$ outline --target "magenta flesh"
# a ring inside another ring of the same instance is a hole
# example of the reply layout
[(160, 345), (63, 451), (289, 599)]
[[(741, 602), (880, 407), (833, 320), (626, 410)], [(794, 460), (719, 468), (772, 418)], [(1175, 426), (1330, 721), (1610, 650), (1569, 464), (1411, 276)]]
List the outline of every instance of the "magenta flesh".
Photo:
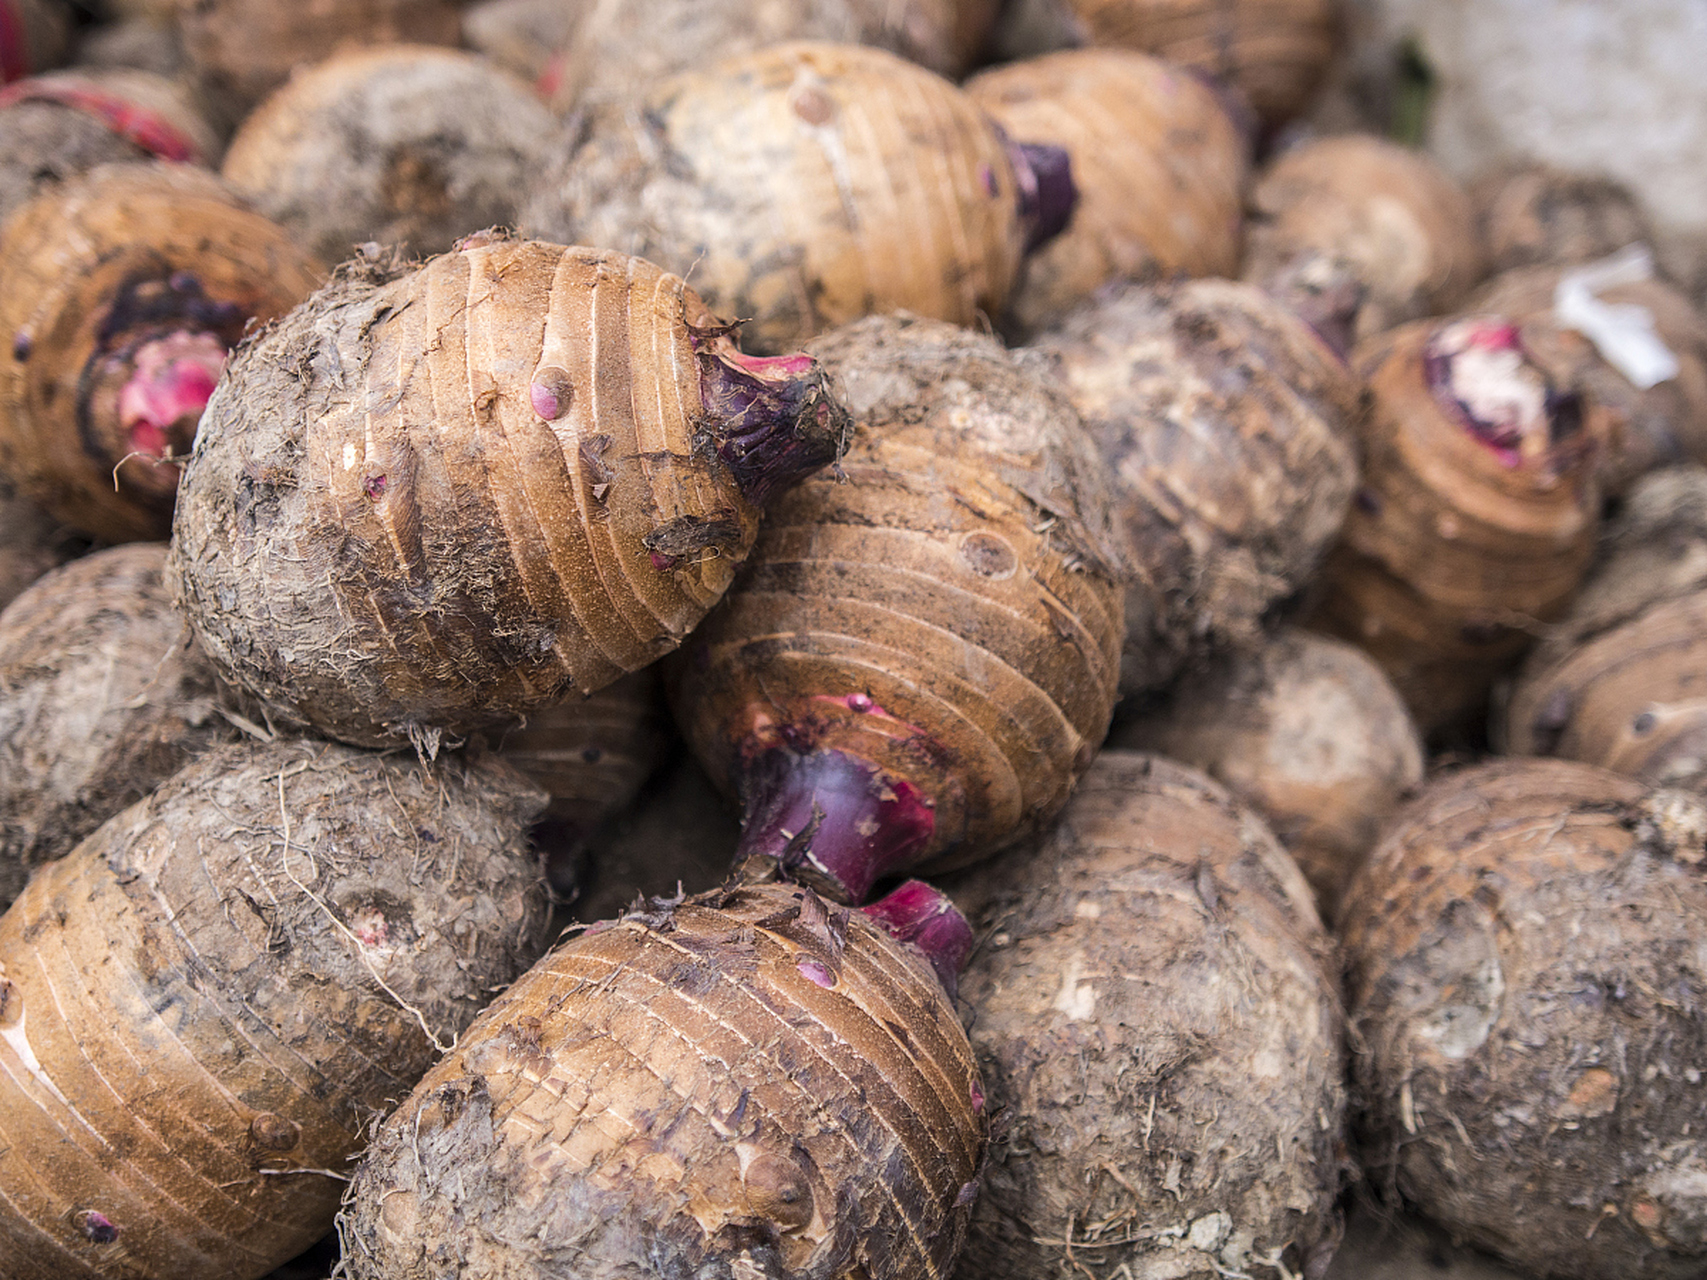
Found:
[[(958, 977), (972, 949), (973, 933), (967, 920), (947, 897), (923, 881), (909, 879), (885, 897), (860, 909), (894, 937), (919, 949), (929, 960), (950, 997), (956, 994)], [(975, 1105), (982, 1105), (980, 1093), (975, 1099)]]
[(1436, 400), (1508, 468), (1545, 459), (1555, 446), (1576, 434), (1581, 425), (1581, 409), (1574, 394), (1557, 394), (1543, 372), (1529, 359), (1516, 326), (1499, 317), (1470, 317), (1443, 326), (1429, 343), (1423, 355), (1424, 377)]
[(714, 425), (711, 442), (750, 502), (762, 507), (777, 494), (841, 456), (851, 431), (851, 418), (829, 392), (826, 373), (814, 358), (801, 353), (767, 358), (745, 355), (725, 339), (733, 327), (693, 330), (693, 343), (700, 363), (702, 404)]
[(135, 452), (154, 457), (187, 453), (202, 413), (225, 364), (227, 352), (224, 342), (215, 334), (179, 331), (141, 345), (131, 356), (132, 374), (119, 393), (118, 407), (121, 423)]
[(903, 870), (935, 831), (935, 812), (922, 793), (908, 783), (885, 774), (873, 764), (834, 748), (802, 751), (774, 747), (753, 760), (743, 781), (742, 796), (748, 817), (736, 859), (760, 855), (776, 860), (785, 876), (809, 884), (841, 902), (862, 903), (878, 880)]

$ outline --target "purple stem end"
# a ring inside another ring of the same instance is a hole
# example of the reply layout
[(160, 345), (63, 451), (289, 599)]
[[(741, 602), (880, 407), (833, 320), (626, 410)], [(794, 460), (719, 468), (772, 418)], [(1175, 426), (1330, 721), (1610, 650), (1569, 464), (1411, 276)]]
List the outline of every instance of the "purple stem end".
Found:
[(749, 501), (762, 508), (773, 496), (842, 456), (852, 430), (852, 418), (830, 392), (826, 371), (816, 359), (802, 353), (773, 357), (747, 356), (725, 340), (728, 329), (696, 332), (693, 341), (700, 361), (702, 406), (715, 423), (714, 445)]
[(843, 902), (861, 903), (879, 879), (904, 869), (935, 831), (935, 813), (928, 799), (913, 785), (886, 774), (873, 764), (832, 748), (801, 752), (776, 747), (759, 756), (749, 768), (742, 789), (747, 818), (736, 860), (756, 855), (776, 859), (783, 874)]
[(906, 881), (886, 896), (860, 909), (895, 938), (918, 948), (928, 959), (951, 998), (956, 994), (958, 977), (971, 951), (973, 940), (971, 927), (963, 915), (945, 895), (925, 882), (916, 879)]
[(1079, 193), (1072, 176), (1070, 156), (1064, 148), (1050, 144), (1009, 142), (1008, 147), (1018, 186), (1020, 216), (1027, 229), (1025, 252), (1030, 254), (1063, 231), (1069, 223), (1078, 203)]

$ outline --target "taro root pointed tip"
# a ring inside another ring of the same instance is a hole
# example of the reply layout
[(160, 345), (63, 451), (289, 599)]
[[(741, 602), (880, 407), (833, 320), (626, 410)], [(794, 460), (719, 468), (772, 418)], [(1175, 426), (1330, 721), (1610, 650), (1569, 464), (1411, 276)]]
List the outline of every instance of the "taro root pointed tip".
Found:
[(749, 356), (739, 351), (729, 338), (732, 327), (696, 331), (693, 342), (700, 361), (703, 408), (720, 425), (715, 436), (715, 446), (749, 501), (762, 508), (773, 496), (842, 456), (853, 428), (850, 415), (832, 395), (825, 370), (814, 357), (801, 353), (770, 357)]

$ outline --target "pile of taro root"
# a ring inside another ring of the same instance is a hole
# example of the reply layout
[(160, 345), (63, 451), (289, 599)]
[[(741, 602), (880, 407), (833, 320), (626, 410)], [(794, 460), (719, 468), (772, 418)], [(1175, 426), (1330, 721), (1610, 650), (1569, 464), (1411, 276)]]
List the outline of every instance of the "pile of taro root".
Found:
[(1702, 1280), (1707, 1256), (1707, 325), (1662, 219), (1607, 175), (1523, 161), (1460, 173), (1426, 147), (1431, 96), (1455, 91), (1409, 42), (1385, 94), (1358, 89), (1346, 13), (1328, 0), (484, 0), (0, 0), (0, 1276), (7, 1280), (1347, 1280), (1427, 1276)]

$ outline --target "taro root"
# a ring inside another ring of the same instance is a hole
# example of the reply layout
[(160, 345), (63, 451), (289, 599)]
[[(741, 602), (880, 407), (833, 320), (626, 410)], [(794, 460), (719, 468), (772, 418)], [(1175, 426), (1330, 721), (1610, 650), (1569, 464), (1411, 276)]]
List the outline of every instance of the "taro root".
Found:
[(1566, 266), (1594, 261), (1636, 242), (1652, 243), (1653, 232), (1630, 190), (1619, 183), (1598, 175), (1575, 173), (1539, 163), (1498, 169), (1472, 184), (1467, 192), (1475, 209), (1478, 232), (1490, 273), (1502, 273), (1527, 266)]
[(556, 126), (550, 113), (526, 87), (473, 55), (453, 50), (409, 45), (358, 51), (330, 59), (292, 78), (249, 115), (232, 140), (221, 173), (235, 187), (327, 262), (342, 260), (361, 242), (404, 244), (420, 256), (447, 251), (458, 238), (491, 226), (514, 224), (520, 190), (544, 161), (547, 140)]
[(502, 995), (382, 1128), (357, 1172), (342, 1227), (353, 1280), (539, 1280), (563, 1276), (798, 1276), (917, 1280), (945, 1275), (962, 1241), (985, 1149), (984, 1094), (966, 1037), (927, 955), (952, 975), (971, 940), (963, 919), (934, 891), (915, 881), (866, 911), (828, 908), (811, 890), (773, 884), (732, 887), (686, 900), (655, 900), (562, 945)]
[(0, 611), (4, 610), (24, 589), (43, 575), (86, 549), (87, 545), (30, 501), (11, 492), (4, 479), (0, 476)]
[(636, 88), (703, 67), (711, 62), (794, 39), (872, 46), (887, 50), (943, 76), (957, 78), (975, 64), (996, 8), (986, 0), (767, 0), (750, 4), (714, 4), (699, 0), (603, 0), (578, 8), (570, 33), (547, 74), (554, 107), (561, 112), (603, 104), (632, 94)]
[(741, 855), (775, 858), (787, 873), (840, 900), (861, 902), (876, 881), (909, 868), (961, 865), (985, 856), (1057, 813), (1106, 732), (1116, 691), (1122, 626), (1119, 562), (1094, 445), (1041, 362), (1007, 352), (994, 339), (938, 322), (874, 316), (827, 335), (811, 346), (841, 384), (859, 429), (841, 468), (845, 483), (825, 475), (805, 483), (771, 509), (750, 563), (721, 606), (689, 641), (669, 677), (677, 721), (713, 780), (737, 797), (745, 817)]
[(65, 859), (42, 870), (0, 921), (0, 1246), (10, 1280), (254, 1279), (305, 1250), (331, 1228), (347, 1169), (373, 1117), (395, 1104), (492, 996), (539, 954), (547, 913), (524, 829), (543, 797), (498, 762), (446, 761), (431, 769), (400, 753), (385, 756), (299, 740), (217, 749), (178, 773), (148, 799), (110, 819)]
[(1066, 151), (1078, 201), (1064, 230), (1027, 259), (1021, 285), (1009, 299), (1008, 316), (1021, 332), (1033, 332), (1111, 279), (1236, 275), (1241, 245), (1241, 198), (1249, 164), (1249, 144), (1212, 89), (1190, 74), (1161, 60), (1125, 50), (1098, 49), (1062, 52), (985, 71), (966, 83), (966, 92), (1016, 140), (1057, 145)]
[(1209, 279), (1159, 289), (1130, 286), (1105, 291), (1035, 342), (1054, 359), (1102, 451), (1138, 573), (1127, 594), (1122, 690), (1129, 694), (1160, 686), (1186, 665), (1221, 649), (1259, 644), (1268, 615), (1311, 576), (1343, 522), (1357, 477), (1353, 421), (1358, 389), (1343, 365), (1305, 326), (1252, 286)]
[(1469, 198), (1431, 158), (1393, 142), (1365, 134), (1315, 140), (1285, 152), (1262, 172), (1250, 196), (1243, 278), (1268, 290), (1342, 349), (1411, 319), (1444, 313), (1457, 306), (1482, 275), (1482, 257)]
[(466, 6), (461, 15), (462, 42), (506, 71), (535, 86), (547, 98), (555, 87), (553, 60), (569, 42), (585, 10), (578, 0), (480, 0)]
[(224, 700), (215, 676), (169, 599), (161, 577), (167, 549), (161, 544), (129, 544), (83, 557), (40, 579), (0, 614), (0, 907), (16, 897), (33, 867), (62, 856), (108, 818), (143, 797), (195, 756), (237, 734), (219, 709)]
[(1116, 727), (1110, 744), (1156, 752), (1203, 770), (1263, 816), (1308, 879), (1326, 916), (1331, 917), (1349, 879), (1373, 846), (1383, 824), (1404, 794), (1422, 781), (1424, 756), (1419, 734), (1396, 690), (1373, 660), (1355, 646), (1300, 630), (1287, 630), (1253, 650), (1228, 657), (1176, 684), (1165, 705)]
[(1605, 355), (1591, 338), (1569, 326), (1558, 310), (1559, 292), (1566, 268), (1540, 266), (1505, 272), (1474, 293), (1470, 303), (1477, 309), (1509, 316), (1519, 325), (1525, 347), (1561, 382), (1578, 382), (1588, 388), (1594, 408), (1608, 417), (1604, 429), (1609, 438), (1601, 470), (1602, 483), (1610, 492), (1621, 492), (1639, 476), (1655, 468), (1689, 460), (1707, 461), (1707, 320), (1682, 291), (1651, 276), (1593, 290), (1593, 297), (1608, 307), (1642, 309), (1655, 337), (1675, 363), (1675, 372), (1644, 387), (1652, 373), (1628, 364), (1622, 369)]
[(1538, 629), (1564, 612), (1592, 557), (1599, 516), (1598, 439), (1577, 389), (1555, 384), (1529, 356), (1515, 327), (1502, 317), (1481, 315), (1408, 324), (1358, 348), (1353, 361), (1367, 379), (1372, 404), (1364, 423), (1364, 477), (1340, 542), (1329, 559), (1312, 624), (1364, 647), (1387, 672), (1425, 734), (1454, 727), (1480, 711), (1495, 677), (1519, 658)]
[(1707, 470), (1692, 466), (1655, 472), (1633, 490), (1622, 513), (1603, 538), (1599, 561), (1568, 613), (1535, 648), (1515, 682), (1503, 719), (1505, 751), (1521, 755), (1558, 755), (1610, 768), (1650, 783), (1701, 790), (1707, 783)]
[(1078, 1274), (1096, 1280), (1135, 1276), (1203, 1280), (1232, 1275), (1319, 1275), (1338, 1238), (1337, 1198), (1344, 1160), (1341, 1019), (1328, 942), (1300, 873), (1261, 822), (1201, 774), (1157, 757), (1112, 750), (1097, 758), (1050, 836), (977, 872), (981, 944), (962, 979), (961, 994), (976, 1011), (970, 1032), (993, 1112), (1007, 1116), (1006, 1138), (993, 1146), (959, 1276), (1035, 1280)]
[(709, 306), (745, 320), (744, 339), (758, 351), (783, 351), (837, 324), (896, 308), (963, 324), (1000, 312), (1030, 235), (1059, 227), (1072, 203), (1058, 150), (1011, 148), (999, 129), (954, 85), (881, 49), (798, 41), (731, 58), (658, 84), (634, 100), (594, 113), (584, 143), (563, 149), (543, 173), (524, 206), (523, 223), (530, 233), (633, 252), (691, 277)]
[(0, 90), (0, 221), (33, 196), (101, 164), (159, 159), (207, 165), (219, 155), (219, 139), (183, 89), (166, 79), (140, 70), (82, 70), (31, 77)]
[(1631, 1280), (1696, 1280), (1707, 1268), (1707, 1133), (1702, 1126), (1702, 1064), (1707, 1055), (1707, 953), (1700, 942), (1707, 931), (1707, 811), (1700, 800), (1575, 762), (1510, 759), (1437, 779), (1399, 816), (1353, 886), (1342, 913), (1350, 1023), (1362, 1050), (1354, 1056), (1354, 1098), (1361, 1111), (1364, 1161), (1374, 1186), (1391, 1187), (1453, 1233), (1538, 1276)]
[(670, 651), (722, 594), (754, 538), (763, 501), (837, 455), (848, 425), (812, 358), (750, 359), (680, 278), (626, 255), (481, 235), (415, 269), (386, 256), (355, 259), (307, 303), (242, 348), (210, 403), (184, 481), (169, 569), (175, 592), (214, 663), (268, 706), (275, 719), (360, 745), (415, 744), (430, 755), (441, 738), (511, 723), (578, 690), (588, 694)]
[(1004, 57), (1028, 57), (1058, 48), (1086, 45), (1125, 47), (1156, 55), (1231, 85), (1245, 96), (1269, 126), (1279, 125), (1302, 111), (1319, 88), (1335, 51), (1335, 6), (1331, 0), (1225, 0), (1210, 5), (1194, 0), (1018, 0), (1006, 7), (996, 34), (996, 46)]
[(71, 528), (108, 542), (165, 538), (170, 526), (181, 459), (188, 452), (204, 405), (234, 344), (250, 322), (280, 316), (313, 289), (322, 270), (277, 226), (245, 207), (215, 177), (183, 165), (105, 165), (47, 192), (17, 211), (0, 232), (0, 464), (22, 491)]
[(63, 61), (68, 48), (72, 15), (63, 0), (0, 0), (0, 84), (17, 81), (52, 68)]
[(454, 45), (460, 40), (460, 13), (453, 0), (211, 0), (178, 0), (178, 28), (188, 57), (204, 93), (234, 125), (264, 97), (288, 79), (294, 67), (321, 61), (342, 48), (403, 43)]

